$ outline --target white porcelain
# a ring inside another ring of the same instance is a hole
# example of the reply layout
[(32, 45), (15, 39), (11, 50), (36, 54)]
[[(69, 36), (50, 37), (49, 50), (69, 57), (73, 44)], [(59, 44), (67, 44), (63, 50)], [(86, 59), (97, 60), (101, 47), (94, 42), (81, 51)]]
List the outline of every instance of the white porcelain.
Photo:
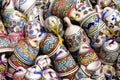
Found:
[(36, 3), (36, 0), (30, 0), (32, 1), (26, 0), (13, 0), (16, 8), (20, 11), (24, 13), (28, 13), (26, 12), (30, 10), (35, 6)]
[(80, 31), (81, 33), (81, 28), (79, 26), (75, 25), (73, 25), (68, 17), (65, 17), (64, 20), (67, 24), (67, 29), (65, 31), (65, 35), (64, 33), (65, 37), (65, 40), (67, 44), (69, 51), (74, 52), (78, 50), (79, 50), (81, 39), (81, 35)]
[(111, 7), (108, 7), (104, 8), (104, 9), (102, 13), (102, 18), (105, 22), (106, 20), (106, 23), (109, 25), (107, 26), (112, 26), (112, 25), (120, 27), (120, 12), (118, 10), (110, 8)]
[(52, 69), (48, 68), (50, 69), (47, 69), (42, 72), (43, 80), (50, 80), (54, 79), (52, 80), (56, 79), (59, 80), (57, 79), (58, 77), (58, 76), (56, 72)]
[(88, 65), (86, 69), (91, 72), (97, 71), (101, 66), (101, 61), (96, 61), (92, 62)]
[(35, 65), (27, 69), (27, 71), (25, 75), (25, 78), (28, 80), (39, 80), (42, 76), (40, 67), (37, 65)]
[(87, 44), (81, 44), (80, 49), (79, 47), (79, 52), (80, 54), (85, 53), (89, 51), (89, 47), (91, 47)]
[(37, 57), (35, 61), (36, 66), (37, 65), (42, 69), (51, 65), (51, 60), (48, 55), (41, 55)]
[(13, 79), (15, 80), (19, 80), (22, 79), (20, 80), (24, 79), (25, 73), (26, 73), (26, 69), (25, 69), (22, 67), (17, 67), (16, 71), (18, 71), (14, 73)]
[[(4, 0), (2, 1), (2, 6), (5, 6), (6, 5), (6, 7), (4, 7), (4, 9), (14, 9), (14, 3), (13, 0)], [(7, 4), (7, 5), (6, 5)]]

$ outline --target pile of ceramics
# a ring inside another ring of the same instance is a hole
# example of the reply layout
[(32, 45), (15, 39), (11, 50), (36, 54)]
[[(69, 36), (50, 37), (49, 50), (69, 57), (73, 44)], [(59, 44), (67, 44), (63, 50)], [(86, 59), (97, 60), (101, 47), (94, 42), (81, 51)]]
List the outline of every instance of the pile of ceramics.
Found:
[(120, 78), (120, 20), (120, 0), (0, 0), (1, 5), (0, 6), (0, 80), (119, 80)]

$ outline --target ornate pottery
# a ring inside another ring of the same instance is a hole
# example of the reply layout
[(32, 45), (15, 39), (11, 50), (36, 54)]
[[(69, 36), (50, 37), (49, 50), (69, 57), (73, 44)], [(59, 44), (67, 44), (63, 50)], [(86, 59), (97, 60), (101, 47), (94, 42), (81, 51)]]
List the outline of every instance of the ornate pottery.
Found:
[(14, 47), (11, 43), (10, 39), (6, 36), (0, 36), (0, 52), (10, 52), (14, 50)]
[(15, 54), (12, 54), (10, 58), (8, 59), (8, 63), (12, 65), (11, 66), (15, 69), (20, 66), (26, 69), (30, 67), (30, 66), (27, 65), (20, 61), (18, 57), (17, 58)]
[[(0, 33), (2, 33), (2, 32), (6, 33), (6, 30), (4, 25), (3, 24), (2, 20), (0, 18)], [(2, 34), (0, 34), (0, 35), (1, 35)]]
[(3, 79), (4, 80), (5, 78), (8, 67), (7, 58), (5, 58), (5, 54), (2, 54), (0, 58), (0, 79)]
[(81, 28), (79, 26), (75, 25), (73, 25), (70, 21), (68, 17), (65, 17), (64, 19), (65, 23), (66, 21), (68, 26), (67, 29), (65, 31), (65, 40), (68, 47), (69, 51), (74, 52), (78, 50), (79, 50), (81, 39), (81, 35), (80, 31), (81, 33)]
[(35, 6), (36, 2), (36, 0), (28, 1), (30, 0), (13, 0), (14, 4), (15, 4), (15, 8), (23, 13), (27, 13), (29, 11)]
[(40, 21), (36, 20), (32, 21), (28, 21), (25, 25), (25, 38), (29, 41), (31, 45), (37, 48), (39, 48), (39, 43), (45, 38), (46, 34), (46, 33), (45, 29), (41, 26)]
[(9, 17), (8, 21), (6, 22), (8, 22), (6, 26), (8, 33), (16, 32), (20, 32), (18, 33), (23, 32), (25, 23), (27, 19), (27, 17), (23, 14), (18, 11), (13, 11), (13, 12)]
[(47, 68), (49, 69), (43, 70), (42, 74), (43, 78), (43, 80), (61, 80), (58, 76), (58, 75), (53, 69)]
[(99, 60), (98, 56), (97, 56), (95, 51), (93, 49), (89, 49), (87, 52), (81, 53), (78, 54), (78, 61), (80, 66), (81, 64), (86, 67), (91, 63), (96, 61), (100, 61)]
[(39, 45), (40, 45), (40, 49), (42, 52), (50, 57), (53, 56), (60, 47), (59, 40), (56, 36), (51, 33), (47, 33), (44, 39), (41, 41)]
[(42, 69), (45, 67), (47, 67), (51, 65), (51, 61), (48, 55), (41, 55), (37, 57), (35, 61), (36, 66), (37, 65)]
[(66, 0), (60, 0), (62, 1), (57, 0), (53, 0), (50, 5), (49, 9), (51, 12), (53, 14), (61, 18), (62, 18), (69, 15), (71, 10), (75, 8), (77, 0), (68, 0), (70, 1)]
[(26, 69), (25, 69), (22, 67), (17, 67), (17, 68), (14, 74), (13, 79), (14, 80), (23, 80), (24, 78), (25, 72), (26, 74)]
[(28, 40), (22, 39), (17, 43), (19, 44), (15, 47), (14, 51), (15, 55), (19, 58), (20, 61), (28, 65), (29, 65), (33, 64), (35, 59), (38, 54), (39, 50), (38, 48), (34, 47), (30, 44)]
[(59, 73), (61, 77), (66, 78), (72, 79), (79, 67), (78, 66), (72, 56), (71, 56), (69, 52), (62, 50), (64, 49), (59, 49), (59, 50), (56, 54), (56, 55), (54, 59), (54, 64), (57, 71)]
[(98, 54), (102, 62), (102, 63), (110, 65), (114, 65), (115, 61), (116, 61), (119, 54), (119, 44), (115, 41), (111, 40), (107, 40), (109, 41), (106, 41), (101, 49), (101, 52)]
[(26, 70), (25, 76), (25, 80), (42, 80), (42, 73), (40, 67), (37, 65), (35, 65), (31, 67)]
[(54, 32), (53, 33), (58, 35), (63, 36), (64, 32), (63, 27), (63, 23), (62, 25), (61, 19), (56, 16), (49, 16), (45, 21), (45, 26), (50, 32)]

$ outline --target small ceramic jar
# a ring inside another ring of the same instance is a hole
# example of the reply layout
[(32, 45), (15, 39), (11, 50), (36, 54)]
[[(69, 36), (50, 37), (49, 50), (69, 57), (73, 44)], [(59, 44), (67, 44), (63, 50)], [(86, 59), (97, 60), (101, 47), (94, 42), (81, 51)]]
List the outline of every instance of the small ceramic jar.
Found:
[(14, 46), (12, 45), (10, 40), (6, 35), (2, 35), (1, 37), (0, 35), (0, 52), (10, 52), (14, 50)]
[(40, 67), (37, 65), (33, 65), (32, 67), (28, 68), (25, 74), (25, 80), (43, 80), (42, 77), (42, 73)]
[(71, 10), (75, 8), (76, 2), (76, 0), (68, 0), (70, 1), (64, 0), (61, 1), (57, 0), (53, 1), (55, 0), (51, 0), (50, 3), (49, 9), (51, 12), (53, 14), (61, 18), (62, 18), (69, 15)]
[(114, 65), (115, 61), (116, 61), (119, 54), (118, 50), (119, 52), (119, 44), (115, 41), (111, 40), (107, 40), (109, 41), (106, 41), (101, 49), (100, 53), (98, 54), (100, 59), (101, 59), (102, 63), (110, 65)]
[[(96, 53), (92, 48), (87, 48), (86, 46), (82, 46), (84, 47), (78, 52), (82, 52), (84, 53), (79, 53), (78, 55), (78, 59), (77, 57), (79, 64), (80, 66), (81, 64), (85, 66), (86, 67), (91, 63), (97, 61), (99, 61), (99, 59)], [(88, 49), (85, 49), (86, 48)], [(86, 50), (86, 51), (85, 52), (85, 50)]]
[(14, 52), (14, 53), (19, 59), (19, 60), (25, 64), (30, 65), (34, 63), (35, 59), (38, 54), (39, 50), (39, 48), (37, 48), (31, 45), (31, 44), (28, 40), (24, 39), (22, 39), (17, 43), (19, 44), (15, 47)]
[(43, 71), (42, 72), (43, 80), (61, 80), (59, 76), (58, 77), (58, 73), (57, 73), (52, 69), (49, 68)]
[(22, 67), (17, 67), (16, 71), (14, 73), (13, 80), (24, 80), (25, 72), (26, 74), (26, 69), (25, 69)]
[(40, 44), (40, 49), (42, 52), (50, 57), (54, 56), (54, 55), (59, 48), (60, 50), (60, 45), (59, 40), (56, 36), (51, 33), (47, 33), (45, 37), (40, 43), (39, 46)]
[(15, 69), (20, 66), (26, 69), (30, 67), (30, 66), (27, 65), (20, 61), (18, 57), (17, 58), (15, 54), (13, 54), (9, 57), (8, 62), (14, 69)]
[(15, 7), (15, 8), (23, 13), (27, 13), (29, 11), (35, 6), (36, 2), (36, 0), (28, 1), (30, 0), (13, 0)]
[(57, 71), (60, 75), (61, 77), (66, 78), (72, 79), (75, 74), (77, 71), (79, 67), (78, 66), (73, 58), (68, 51), (62, 50), (64, 49), (59, 49), (58, 53), (57, 51), (55, 58), (54, 56), (54, 64)]
[(37, 65), (42, 69), (45, 67), (47, 67), (51, 65), (51, 61), (49, 57), (47, 56), (49, 55), (41, 55), (37, 57), (35, 61), (36, 66)]
[(55, 33), (53, 34), (60, 35), (62, 37), (64, 33), (62, 21), (61, 23), (61, 19), (56, 16), (49, 16), (45, 21), (45, 26), (49, 31)]

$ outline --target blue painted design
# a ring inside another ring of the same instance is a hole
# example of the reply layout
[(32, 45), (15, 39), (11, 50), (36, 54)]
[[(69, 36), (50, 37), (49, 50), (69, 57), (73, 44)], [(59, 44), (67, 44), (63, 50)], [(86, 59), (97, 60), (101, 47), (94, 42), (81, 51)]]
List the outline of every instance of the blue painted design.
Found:
[(4, 47), (5, 46), (6, 47), (11, 45), (10, 40), (6, 38), (1, 38), (0, 41), (0, 47)]
[(71, 57), (70, 57), (66, 60), (61, 61), (63, 62), (54, 62), (57, 69), (61, 71), (61, 70), (65, 70), (71, 66), (75, 63), (74, 59)]
[(43, 35), (45, 32), (46, 34), (46, 31), (43, 27), (42, 29), (41, 27), (39, 37)]
[(24, 5), (22, 4), (26, 3), (27, 0), (19, 0), (19, 5)]
[(116, 20), (117, 18), (116, 19), (115, 15), (112, 15), (112, 20)]
[(29, 45), (28, 45), (23, 41), (21, 41), (17, 47), (16, 47), (14, 51), (15, 51), (15, 52), (20, 58), (21, 59), (32, 64), (33, 63), (35, 58), (36, 58), (37, 55), (39, 50), (35, 48), (33, 48)]
[(30, 30), (29, 33), (30, 34), (32, 35), (34, 32), (33, 30)]
[(110, 10), (107, 10), (103, 12), (102, 19), (104, 19), (104, 18), (108, 12)]
[(116, 11), (115, 14), (116, 12), (116, 17), (120, 17), (120, 12)]

